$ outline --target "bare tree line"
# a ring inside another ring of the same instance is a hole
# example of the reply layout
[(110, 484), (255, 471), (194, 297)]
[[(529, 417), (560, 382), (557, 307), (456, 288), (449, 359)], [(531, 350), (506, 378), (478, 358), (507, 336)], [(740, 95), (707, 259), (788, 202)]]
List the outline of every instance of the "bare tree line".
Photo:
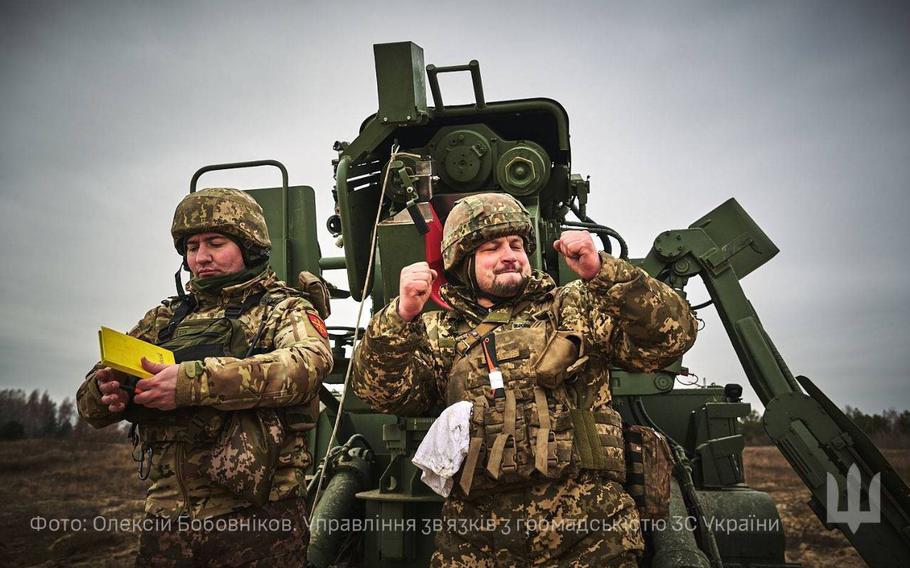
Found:
[(72, 438), (98, 440), (121, 441), (125, 439), (121, 428), (116, 424), (98, 431), (79, 417), (72, 399), (67, 397), (59, 404), (52, 400), (46, 390), (42, 392), (37, 389), (28, 394), (20, 389), (2, 389), (0, 393), (0, 440), (9, 440), (41, 438)]
[[(892, 408), (879, 413), (868, 414), (855, 407), (848, 405), (844, 409), (844, 413), (866, 434), (870, 437), (875, 444), (881, 447), (898, 448), (905, 448), (910, 447), (910, 409), (899, 412)], [(759, 412), (753, 409), (750, 414), (742, 420), (743, 434), (748, 445), (769, 445), (773, 443), (765, 432)]]

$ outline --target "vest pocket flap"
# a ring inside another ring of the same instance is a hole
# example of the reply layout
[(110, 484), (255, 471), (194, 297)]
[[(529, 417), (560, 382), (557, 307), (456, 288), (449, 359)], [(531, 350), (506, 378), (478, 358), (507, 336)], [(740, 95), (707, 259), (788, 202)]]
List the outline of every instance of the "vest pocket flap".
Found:
[(582, 336), (576, 332), (562, 331), (556, 331), (548, 339), (542, 351), (537, 355), (532, 367), (535, 373), (538, 385), (551, 389), (563, 383), (571, 373), (577, 372), (587, 359), (581, 360), (580, 355), (583, 348)]

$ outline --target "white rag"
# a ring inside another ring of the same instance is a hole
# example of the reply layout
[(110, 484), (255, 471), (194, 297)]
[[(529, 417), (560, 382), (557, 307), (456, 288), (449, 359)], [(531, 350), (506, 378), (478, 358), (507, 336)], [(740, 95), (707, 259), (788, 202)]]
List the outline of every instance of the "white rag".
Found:
[(445, 409), (431, 426), (415, 453), (412, 463), (422, 470), (421, 480), (435, 492), (444, 497), (448, 497), (453, 486), (453, 478), (460, 468), (468, 451), (471, 418), (473, 403), (469, 401), (461, 401)]

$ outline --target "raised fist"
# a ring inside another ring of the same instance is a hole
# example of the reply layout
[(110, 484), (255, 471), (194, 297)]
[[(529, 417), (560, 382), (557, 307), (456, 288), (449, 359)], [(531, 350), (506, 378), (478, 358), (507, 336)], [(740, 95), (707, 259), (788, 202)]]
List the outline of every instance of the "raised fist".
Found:
[(417, 262), (403, 268), (400, 275), (398, 313), (400, 317), (406, 321), (410, 321), (419, 314), (430, 297), (433, 282), (437, 277), (437, 272), (429, 267), (428, 262)]
[(597, 275), (601, 267), (601, 260), (590, 233), (584, 229), (579, 231), (564, 231), (558, 240), (554, 242), (554, 249), (564, 256), (567, 264), (571, 270), (584, 280), (588, 280)]

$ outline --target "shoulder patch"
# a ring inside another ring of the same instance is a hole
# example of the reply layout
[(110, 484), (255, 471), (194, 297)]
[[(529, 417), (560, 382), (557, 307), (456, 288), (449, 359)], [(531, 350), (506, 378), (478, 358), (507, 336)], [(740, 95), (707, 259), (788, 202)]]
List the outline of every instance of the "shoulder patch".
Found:
[(323, 320), (316, 313), (307, 312), (307, 315), (310, 322), (316, 330), (324, 339), (328, 339), (328, 334), (326, 326)]

